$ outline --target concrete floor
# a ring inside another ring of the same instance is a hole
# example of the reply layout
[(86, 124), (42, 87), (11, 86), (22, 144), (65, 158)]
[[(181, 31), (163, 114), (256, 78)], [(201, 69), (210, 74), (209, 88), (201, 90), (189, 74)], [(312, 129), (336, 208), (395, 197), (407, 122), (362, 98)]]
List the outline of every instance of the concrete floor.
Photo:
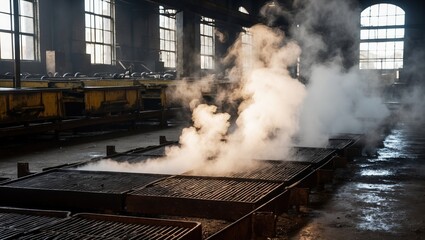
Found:
[[(297, 240), (316, 240), (339, 239), (349, 240), (372, 239), (392, 240), (407, 239), (425, 239), (425, 131), (422, 127), (399, 124), (386, 138), (382, 147), (378, 149), (377, 156), (357, 159), (346, 168), (339, 171), (335, 184), (325, 191), (312, 196), (313, 202), (309, 208), (304, 211), (303, 215), (305, 222), (290, 239)], [(289, 239), (285, 236), (280, 239)]]
[(178, 141), (182, 127), (180, 124), (175, 124), (170, 127), (164, 128), (160, 128), (154, 125), (148, 125), (140, 126), (140, 130), (132, 130), (120, 129), (104, 131), (97, 131), (88, 133), (66, 134), (61, 134), (59, 140), (55, 140), (53, 135), (46, 135), (35, 138), (24, 138), (18, 141), (6, 142), (1, 143), (0, 152), (0, 178), (10, 178), (12, 179), (17, 177), (17, 162), (25, 162), (29, 163), (31, 173), (42, 171), (43, 168), (84, 161), (97, 157), (106, 155), (106, 146), (115, 144), (117, 152), (122, 152), (137, 148), (155, 145), (159, 145), (159, 136), (166, 136), (167, 140)]
[[(300, 223), (294, 228), (283, 231), (285, 227), (278, 224), (278, 235), (276, 239), (310, 240), (341, 239), (347, 240), (362, 239), (425, 239), (425, 131), (420, 127), (413, 128), (401, 124), (393, 130), (387, 138), (375, 157), (357, 159), (344, 169), (339, 170), (334, 184), (326, 187), (326, 191), (312, 195), (312, 204), (300, 213), (285, 215), (285, 219), (287, 224)], [(118, 152), (158, 144), (160, 135), (166, 136), (170, 140), (177, 140), (183, 126), (177, 126), (161, 129), (155, 126), (145, 126), (136, 131), (118, 130), (101, 134), (94, 133), (71, 135), (62, 135), (60, 140), (53, 140), (51, 135), (40, 138), (28, 138), (13, 142), (3, 142), (0, 151), (0, 177), (16, 178), (16, 162), (29, 162), (31, 171), (37, 172), (47, 167), (87, 160), (91, 158), (105, 155), (106, 145), (115, 145)]]

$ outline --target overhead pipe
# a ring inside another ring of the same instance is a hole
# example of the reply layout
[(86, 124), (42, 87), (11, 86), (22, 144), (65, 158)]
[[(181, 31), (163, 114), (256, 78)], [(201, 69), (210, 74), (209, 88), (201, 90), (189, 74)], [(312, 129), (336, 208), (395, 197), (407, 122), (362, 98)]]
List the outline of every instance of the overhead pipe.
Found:
[(19, 0), (13, 0), (14, 28), (14, 78), (13, 87), (16, 88), (21, 88), (20, 67), (20, 41), (19, 34), (20, 30), (19, 13)]

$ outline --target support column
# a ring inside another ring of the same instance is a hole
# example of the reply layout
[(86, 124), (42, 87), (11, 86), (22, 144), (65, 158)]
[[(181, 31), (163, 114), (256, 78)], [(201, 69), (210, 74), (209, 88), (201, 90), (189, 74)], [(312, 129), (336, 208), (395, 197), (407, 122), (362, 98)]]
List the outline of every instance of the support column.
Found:
[(21, 88), (20, 69), (20, 41), (19, 34), (20, 30), (19, 13), (19, 0), (14, 0), (13, 3), (13, 10), (14, 18), (13, 16), (14, 22), (14, 78), (13, 87), (16, 88)]
[(199, 77), (201, 68), (200, 67), (200, 16), (197, 15), (190, 12), (177, 12), (176, 18), (177, 26), (177, 79), (188, 78), (195, 78)]

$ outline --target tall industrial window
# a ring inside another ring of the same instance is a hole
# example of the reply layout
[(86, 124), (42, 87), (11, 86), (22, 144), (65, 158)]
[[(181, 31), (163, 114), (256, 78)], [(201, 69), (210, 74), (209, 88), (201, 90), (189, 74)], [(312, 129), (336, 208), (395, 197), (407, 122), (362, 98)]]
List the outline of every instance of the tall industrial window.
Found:
[(114, 0), (85, 0), (85, 29), (86, 49), (86, 53), (91, 55), (91, 63), (96, 64), (112, 64), (114, 60)]
[(167, 9), (160, 5), (159, 9), (160, 13), (159, 17), (160, 35), (160, 61), (164, 62), (164, 67), (171, 68), (176, 68), (176, 10), (172, 9)]
[(405, 20), (405, 12), (400, 7), (390, 4), (377, 4), (369, 7), (361, 12), (360, 52), (359, 60), (360, 66), (359, 64), (360, 69), (396, 69), (403, 68), (403, 60), (404, 40), (405, 28), (404, 30)]
[[(37, 0), (19, 0), (20, 30), (20, 56), (21, 60), (38, 60), (39, 58), (38, 41)], [(14, 59), (14, 41), (13, 10), (13, 0), (0, 0), (0, 59)]]
[(209, 18), (203, 17), (201, 19), (200, 29), (201, 45), (201, 54), (200, 52), (201, 60), (201, 69), (214, 69), (215, 65), (214, 61), (215, 47), (214, 20)]
[(252, 39), (252, 33), (251, 33), (249, 28), (243, 27), (243, 31), (240, 36), (241, 37), (242, 49), (242, 55), (243, 57), (242, 62), (243, 68), (244, 70), (248, 70), (252, 68), (252, 50), (253, 46)]

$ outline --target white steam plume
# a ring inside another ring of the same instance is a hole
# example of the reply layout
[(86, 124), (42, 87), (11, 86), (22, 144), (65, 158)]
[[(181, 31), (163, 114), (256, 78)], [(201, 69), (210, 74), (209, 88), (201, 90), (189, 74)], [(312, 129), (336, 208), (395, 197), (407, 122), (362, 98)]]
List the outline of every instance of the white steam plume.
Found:
[(360, 11), (352, 0), (317, 0), (313, 1), (299, 0), (294, 2), (299, 11), (295, 17), (296, 27), (291, 31), (303, 48), (303, 53), (301, 57), (301, 75), (308, 79), (307, 90), (307, 96), (303, 105), (302, 110), (299, 138), (301, 145), (312, 146), (322, 146), (331, 135), (338, 133), (366, 133), (378, 126), (389, 116), (389, 112), (378, 90), (378, 76), (359, 70), (356, 63), (358, 58), (358, 36), (360, 30), (358, 26)]
[[(244, 54), (240, 38), (229, 54), (236, 59), (236, 65), (231, 72), (231, 78), (238, 81), (239, 88), (235, 91), (228, 92), (228, 100), (239, 99), (238, 115), (234, 125), (230, 131), (230, 114), (217, 112), (217, 107), (199, 103), (201, 96), (195, 92), (190, 97), (186, 97), (187, 92), (192, 93), (193, 88), (190, 84), (181, 86), (183, 90), (178, 92), (184, 102), (191, 102), (193, 126), (183, 129), (180, 139), (180, 145), (166, 149), (166, 157), (147, 161), (135, 164), (115, 164), (114, 169), (119, 172), (128, 170), (142, 172), (157, 172), (175, 174), (195, 169), (204, 173), (215, 174), (222, 172), (230, 172), (236, 169), (246, 168), (254, 165), (253, 159), (264, 158), (282, 159), (288, 152), (292, 137), (297, 133), (298, 129), (300, 107), (305, 96), (305, 88), (299, 81), (290, 77), (287, 66), (293, 65), (300, 54), (300, 48), (293, 42), (284, 43), (285, 37), (281, 31), (271, 29), (262, 25), (257, 25), (250, 29), (252, 36), (252, 51)], [(109, 165), (101, 162), (84, 168), (101, 170), (102, 165)], [(248, 59), (251, 65), (248, 69), (242, 59)]]

